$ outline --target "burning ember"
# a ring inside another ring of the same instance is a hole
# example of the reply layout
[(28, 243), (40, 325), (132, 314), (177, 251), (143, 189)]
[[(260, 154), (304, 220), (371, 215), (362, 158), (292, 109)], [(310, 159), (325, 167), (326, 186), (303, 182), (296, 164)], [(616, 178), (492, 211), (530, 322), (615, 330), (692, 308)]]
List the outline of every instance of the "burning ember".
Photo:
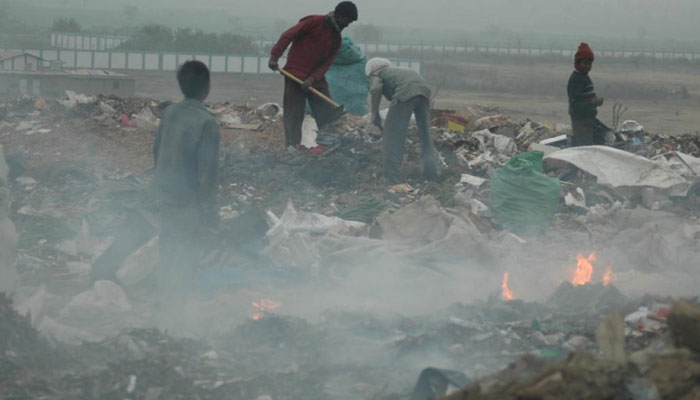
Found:
[(606, 286), (610, 285), (614, 279), (614, 275), (612, 271), (612, 267), (608, 266), (606, 271), (603, 277), (603, 285)]
[(577, 255), (577, 266), (573, 278), (571, 282), (574, 286), (581, 286), (586, 284), (590, 282), (593, 271), (593, 267), (592, 263), (596, 261), (596, 255), (593, 251), (588, 257), (584, 257), (582, 254)]
[(259, 301), (253, 301), (252, 303), (253, 307), (255, 307), (257, 311), (253, 314), (251, 318), (256, 321), (261, 319), (265, 316), (265, 312), (274, 310), (280, 307), (282, 303), (272, 300), (267, 299), (263, 299)]
[(501, 296), (503, 300), (510, 301), (514, 299), (514, 297), (513, 292), (509, 289), (508, 285), (509, 273), (505, 272), (501, 285), (502, 293), (501, 291)]

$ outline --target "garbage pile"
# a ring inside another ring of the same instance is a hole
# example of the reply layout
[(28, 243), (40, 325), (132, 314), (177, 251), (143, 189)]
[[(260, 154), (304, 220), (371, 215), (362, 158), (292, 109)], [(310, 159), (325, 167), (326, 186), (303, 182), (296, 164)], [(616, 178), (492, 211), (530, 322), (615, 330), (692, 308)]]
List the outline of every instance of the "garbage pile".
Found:
[(222, 393), (216, 394), (216, 374), (217, 364), (215, 352), (200, 343), (190, 340), (174, 339), (156, 330), (128, 330), (102, 342), (73, 346), (60, 343), (52, 345), (31, 325), (30, 320), (18, 314), (7, 297), (0, 294), (0, 383), (3, 388), (3, 396), (13, 398), (43, 398), (50, 399), (73, 398), (109, 398), (124, 397), (162, 399), (167, 398), (203, 398), (220, 399), (229, 398)]
[[(700, 161), (697, 145), (700, 141), (700, 135), (694, 134), (666, 137), (648, 134), (636, 121), (625, 121), (618, 135), (623, 141), (615, 143), (615, 147), (593, 146), (582, 148), (566, 148), (571, 133), (570, 126), (530, 121), (516, 123), (501, 115), (473, 116), (469, 119), (455, 114), (442, 114), (443, 126), (435, 129), (444, 166), (462, 174), (456, 187), (458, 200), (467, 207), (472, 198), (493, 208), (499, 206), (502, 196), (494, 200), (494, 185), (500, 191), (503, 174), (508, 169), (507, 165), (531, 150), (543, 153), (544, 159), (541, 167), (535, 162), (532, 167), (549, 177), (556, 178), (561, 182), (560, 203), (562, 211), (583, 224), (606, 210), (612, 210), (619, 205), (623, 208), (642, 207), (653, 210), (665, 210), (686, 215), (695, 213), (698, 208)], [(518, 177), (514, 186), (507, 189), (519, 198), (523, 192), (535, 188), (532, 183), (517, 185)], [(512, 221), (502, 215), (494, 215), (493, 224), (513, 229)], [(518, 208), (516, 201), (506, 204), (522, 215), (537, 211)], [(556, 206), (549, 206), (550, 213), (558, 212)], [(513, 176), (521, 175), (511, 168)], [(536, 181), (546, 184), (545, 178)], [(536, 203), (530, 198), (529, 204)]]
[(527, 356), (516, 360), (495, 375), (471, 383), (467, 388), (443, 398), (447, 400), (530, 398), (555, 398), (578, 399), (603, 398), (612, 399), (693, 399), (700, 396), (700, 367), (697, 336), (700, 325), (700, 307), (687, 301), (680, 301), (665, 311), (669, 334), (659, 338), (650, 346), (633, 352), (625, 351), (624, 326), (619, 314), (614, 313), (602, 319), (596, 333), (597, 353), (581, 351), (573, 352), (563, 361), (551, 365)]
[[(242, 215), (257, 215), (251, 224), (272, 232), (278, 223), (264, 215), (269, 212), (278, 218), (292, 209), (301, 212), (362, 222), (368, 226), (359, 238), (381, 238), (387, 215), (401, 216), (400, 209), (427, 204), (444, 210), (431, 214), (434, 220), (461, 221), (457, 226), (478, 244), (480, 257), (493, 258), (493, 244), (508, 237), (520, 243), (547, 230), (587, 234), (600, 243), (631, 235), (619, 235), (628, 210), (640, 208), (686, 217), (700, 209), (696, 179), (697, 157), (677, 151), (650, 159), (610, 147), (564, 148), (571, 129), (560, 124), (513, 121), (496, 109), (476, 106), (458, 112), (434, 109), (432, 133), (444, 168), (441, 182), (422, 181), (420, 145), (409, 138), (404, 165), (406, 184), (383, 188), (381, 176), (382, 144), (366, 118), (346, 115), (327, 132), (304, 131), (312, 142), (307, 149), (290, 154), (283, 149), (281, 107), (273, 102), (256, 107), (221, 103), (208, 106), (222, 125), (223, 158), (221, 171), (220, 214), (225, 225), (232, 225)], [(89, 97), (69, 92), (66, 99), (55, 102), (37, 99), (6, 102), (2, 107), (5, 125), (0, 132), (21, 149), (27, 132), (34, 132), (32, 146), (40, 146), (45, 135), (57, 138), (58, 133), (39, 133), (43, 129), (60, 129), (61, 124), (96, 132), (124, 154), (138, 154), (133, 158), (118, 157), (127, 169), (116, 173), (103, 165), (82, 165), (72, 160), (25, 172), (32, 162), (23, 159), (29, 153), (8, 157), (14, 201), (11, 216), (22, 231), (19, 268), (30, 270), (46, 266), (48, 257), (80, 274), (107, 259), (98, 257), (111, 245), (119, 229), (133, 212), (152, 217), (145, 225), (154, 225), (154, 210), (146, 192), (149, 176), (145, 171), (152, 165), (150, 150), (159, 115), (167, 104), (145, 99), (122, 99), (112, 96)], [(679, 249), (692, 248), (697, 222), (691, 218), (681, 230), (646, 224), (632, 241), (645, 245), (639, 256), (648, 260), (641, 265), (658, 266), (686, 262), (673, 254)], [(267, 259), (255, 261), (265, 266), (288, 262), (268, 244), (277, 234), (255, 233), (259, 249), (268, 248)], [(660, 142), (650, 139), (648, 148), (661, 151), (690, 148), (691, 137), (679, 137)], [(153, 262), (149, 255), (157, 249), (157, 242), (143, 248), (155, 234), (126, 247)], [(311, 253), (301, 257), (315, 265), (332, 256), (317, 248), (306, 248)], [(627, 120), (623, 125), (626, 138), (652, 138)], [(228, 226), (225, 242), (235, 241), (241, 230)], [(449, 221), (445, 230), (430, 239), (435, 242), (451, 236)], [(297, 231), (283, 240), (299, 240)], [(46, 157), (40, 154), (34, 162), (43, 162)], [(123, 264), (125, 256), (110, 263)], [(133, 170), (137, 163), (143, 170)]]
[[(209, 296), (258, 286), (273, 292), (311, 281), (309, 290), (340, 291), (352, 282), (362, 284), (350, 290), (370, 304), (378, 293), (391, 299), (391, 287), (422, 294), (426, 287), (459, 288), (459, 295), (479, 297), (511, 279), (517, 293), (464, 305), (460, 304), (409, 317), (329, 309), (315, 322), (284, 314), (275, 301), (255, 301), (256, 314), (236, 321), (237, 327), (197, 341), (184, 341), (151, 329), (152, 295), (149, 278), (159, 256), (155, 208), (148, 193), (151, 144), (166, 102), (69, 93), (59, 102), (27, 98), (0, 104), (0, 137), (6, 145), (12, 203), (9, 214), (20, 234), (17, 268), (20, 276), (15, 307), (22, 316), (9, 313), (7, 326), (17, 326), (0, 366), (12, 366), (16, 397), (195, 398), (363, 398), (392, 399), (409, 396), (419, 372), (432, 365), (454, 385), (486, 376), (523, 354), (508, 371), (525, 383), (489, 386), (499, 395), (529, 389), (558, 390), (574, 370), (598, 383), (599, 393), (630, 393), (655, 386), (663, 398), (671, 389), (658, 382), (654, 364), (646, 373), (595, 359), (585, 352), (619, 354), (619, 329), (624, 333), (624, 354), (670, 349), (657, 343), (675, 326), (669, 312), (675, 300), (629, 293), (640, 280), (666, 280), (692, 287), (700, 246), (697, 137), (689, 135), (667, 138), (651, 135), (631, 123), (623, 124), (623, 149), (603, 146), (565, 148), (570, 129), (560, 124), (514, 121), (493, 108), (475, 106), (461, 111), (433, 110), (432, 132), (444, 171), (440, 182), (422, 181), (420, 145), (409, 134), (404, 165), (405, 184), (384, 188), (381, 177), (382, 141), (366, 118), (347, 115), (329, 130), (319, 133), (311, 119), (304, 125), (304, 148), (290, 153), (283, 148), (282, 108), (274, 103), (254, 106), (223, 103), (208, 105), (222, 127), (220, 211), (222, 229), (211, 240), (195, 286)], [(576, 282), (567, 277), (576, 253), (600, 251), (620, 279), (599, 279), (605, 268), (596, 271), (594, 281)], [(32, 345), (58, 360), (49, 372), (21, 362)], [(615, 341), (599, 333), (600, 317), (618, 309), (623, 317), (606, 319)], [(209, 331), (216, 321), (232, 320), (229, 302), (222, 314), (201, 317)], [(678, 359), (670, 358), (691, 369), (694, 355)], [(400, 299), (425, 304), (427, 295)], [(521, 295), (518, 289), (530, 286), (540, 293)], [(687, 380), (669, 380), (681, 392)], [(688, 335), (677, 341), (682, 347), (692, 342)], [(653, 354), (645, 359), (664, 364)], [(77, 358), (58, 356), (73, 351)], [(470, 291), (458, 286), (469, 281)]]
[[(57, 398), (93, 396), (103, 397), (244, 399), (271, 398), (409, 398), (420, 369), (433, 364), (466, 377), (465, 396), (493, 396), (452, 398), (512, 398), (537, 388), (553, 394), (565, 383), (579, 379), (596, 382), (582, 393), (613, 387), (621, 396), (641, 384), (649, 391), (656, 385), (662, 399), (691, 389), (696, 376), (682, 371), (697, 371), (698, 307), (685, 301), (672, 306), (671, 299), (646, 299), (626, 302), (619, 307), (625, 316), (605, 317), (607, 310), (566, 316), (553, 306), (492, 298), (487, 301), (455, 305), (420, 317), (387, 316), (328, 309), (316, 323), (272, 312), (258, 318), (246, 320), (234, 330), (207, 340), (175, 339), (156, 329), (126, 329), (101, 340), (72, 345), (57, 342), (52, 345), (30, 325), (29, 320), (17, 314), (6, 297), (0, 305), (0, 342), (4, 393), (15, 396)], [(507, 364), (506, 368), (493, 378), (489, 374)], [(559, 371), (562, 376), (540, 383)], [(616, 361), (621, 353), (625, 363)]]

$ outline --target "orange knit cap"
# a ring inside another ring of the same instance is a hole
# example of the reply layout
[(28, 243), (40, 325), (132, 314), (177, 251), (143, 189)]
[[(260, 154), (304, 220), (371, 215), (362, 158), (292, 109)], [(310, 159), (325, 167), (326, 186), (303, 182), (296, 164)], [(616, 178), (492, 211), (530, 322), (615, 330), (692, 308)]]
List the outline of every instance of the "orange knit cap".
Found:
[(594, 60), (594, 55), (593, 51), (587, 43), (583, 42), (579, 45), (579, 46), (577, 51), (575, 55), (575, 62), (577, 63), (581, 60), (587, 59)]

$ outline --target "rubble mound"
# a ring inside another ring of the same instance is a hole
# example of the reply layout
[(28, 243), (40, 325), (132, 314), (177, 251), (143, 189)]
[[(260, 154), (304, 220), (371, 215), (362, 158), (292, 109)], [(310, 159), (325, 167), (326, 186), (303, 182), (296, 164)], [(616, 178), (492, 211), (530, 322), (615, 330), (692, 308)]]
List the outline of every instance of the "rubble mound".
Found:
[[(689, 400), (700, 398), (700, 354), (696, 353), (697, 331), (700, 321), (700, 307), (687, 301), (681, 301), (672, 307), (668, 317), (671, 334), (677, 344), (690, 347), (675, 347), (666, 340), (661, 340), (651, 346), (628, 355), (627, 359), (616, 360), (606, 357), (597, 357), (591, 353), (573, 352), (563, 361), (549, 365), (532, 360), (532, 356), (525, 356), (511, 363), (495, 375), (473, 382), (463, 390), (447, 396), (442, 400), (560, 399), (576, 400), (581, 399), (675, 399)], [(624, 337), (621, 331), (616, 339), (621, 346)]]

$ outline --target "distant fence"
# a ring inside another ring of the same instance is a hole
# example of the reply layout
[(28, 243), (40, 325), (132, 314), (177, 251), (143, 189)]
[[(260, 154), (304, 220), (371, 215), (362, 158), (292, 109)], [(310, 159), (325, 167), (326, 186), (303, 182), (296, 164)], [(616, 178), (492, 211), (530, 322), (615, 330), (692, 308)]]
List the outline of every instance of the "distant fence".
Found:
[[(142, 71), (175, 71), (179, 65), (188, 60), (199, 60), (206, 64), (213, 73), (245, 73), (256, 74), (273, 73), (267, 68), (269, 57), (224, 55), (140, 52), (127, 52), (72, 50), (56, 50), (0, 49), (0, 51), (6, 50), (26, 52), (48, 60), (60, 60), (65, 68), (104, 69)], [(412, 69), (423, 74), (423, 62), (419, 61), (391, 59), (395, 65)], [(280, 59), (280, 64), (284, 65), (285, 59)]]
[[(366, 54), (396, 54), (429, 51), (447, 54), (478, 54), (546, 56), (551, 55), (571, 57), (575, 54), (576, 49), (572, 49), (545, 47), (538, 47), (522, 48), (503, 46), (475, 45), (465, 46), (433, 45), (382, 44), (358, 43), (357, 46)], [(668, 50), (610, 50), (597, 47), (596, 52), (600, 57), (619, 58), (645, 57), (659, 59), (685, 59), (693, 61), (700, 60), (700, 51)], [(264, 48), (274, 45), (273, 41), (257, 41), (258, 46)]]
[[(479, 54), (545, 56), (551, 55), (573, 57), (576, 50), (572, 49), (547, 47), (520, 47), (489, 45), (477, 45), (461, 46), (437, 45), (403, 44), (360, 43), (356, 45), (366, 54), (395, 54), (400, 57), (402, 52), (414, 52), (429, 51), (447, 54)], [(117, 47), (130, 38), (126, 36), (90, 35), (63, 33), (51, 33), (51, 48), (66, 50), (108, 51)], [(657, 50), (643, 49), (638, 50), (630, 49), (612, 49), (596, 48), (596, 52), (600, 57), (621, 58), (644, 57), (658, 59), (685, 59), (693, 61), (700, 60), (700, 50), (661, 49)], [(274, 41), (254, 41), (261, 51), (273, 45)]]
[(88, 50), (108, 50), (113, 49), (130, 38), (124, 36), (102, 35), (88, 35), (65, 33), (51, 33), (50, 38), (51, 47), (59, 49)]

